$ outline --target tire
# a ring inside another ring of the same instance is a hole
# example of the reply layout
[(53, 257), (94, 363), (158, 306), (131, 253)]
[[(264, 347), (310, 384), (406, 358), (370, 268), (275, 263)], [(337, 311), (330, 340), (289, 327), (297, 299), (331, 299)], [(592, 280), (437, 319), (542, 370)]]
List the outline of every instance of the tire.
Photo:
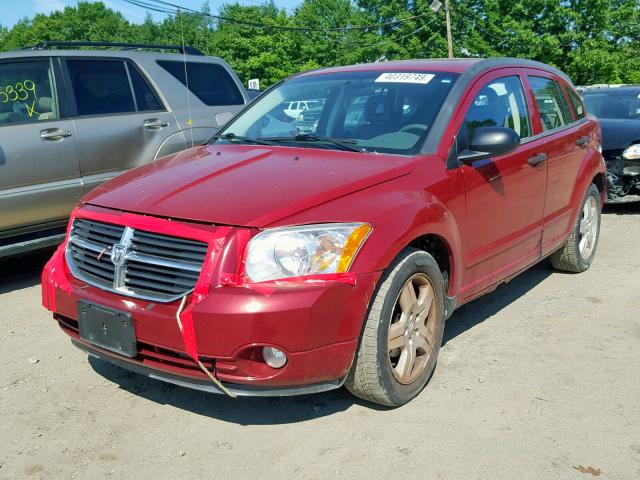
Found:
[(438, 264), (430, 254), (414, 248), (405, 248), (386, 270), (379, 283), (366, 318), (360, 343), (353, 363), (345, 381), (346, 388), (354, 395), (368, 401), (389, 406), (400, 406), (415, 398), (425, 386), (434, 371), (444, 329), (444, 280)]
[[(592, 184), (589, 188), (582, 203), (581, 208), (572, 231), (566, 243), (557, 251), (552, 254), (550, 258), (551, 263), (554, 268), (561, 271), (577, 273), (585, 271), (590, 267), (596, 252), (599, 236), (601, 220), (601, 198), (600, 193), (596, 186)], [(590, 214), (594, 216), (590, 220), (587, 218)]]

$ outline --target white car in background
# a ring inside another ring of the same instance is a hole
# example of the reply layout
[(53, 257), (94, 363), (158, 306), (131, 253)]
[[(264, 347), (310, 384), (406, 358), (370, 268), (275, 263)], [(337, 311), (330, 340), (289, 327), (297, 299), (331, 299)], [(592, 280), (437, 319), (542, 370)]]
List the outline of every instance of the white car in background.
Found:
[(309, 109), (317, 107), (322, 105), (321, 101), (317, 100), (303, 100), (301, 101), (297, 101), (285, 102), (283, 111), (286, 115), (290, 117), (295, 119), (303, 112)]

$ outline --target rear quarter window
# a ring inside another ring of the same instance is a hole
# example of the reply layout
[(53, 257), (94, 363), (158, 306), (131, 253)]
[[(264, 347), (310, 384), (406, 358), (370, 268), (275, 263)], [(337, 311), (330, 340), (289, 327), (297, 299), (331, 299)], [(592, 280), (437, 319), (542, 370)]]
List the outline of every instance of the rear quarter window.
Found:
[(586, 113), (585, 114), (585, 109), (583, 104), (580, 98), (576, 92), (570, 87), (566, 87), (567, 92), (578, 120), (584, 118)]
[(528, 78), (531, 85), (541, 118), (543, 129), (545, 131), (556, 129), (572, 122), (573, 120), (567, 101), (565, 97), (560, 90), (558, 83), (551, 79), (534, 76), (529, 76)]
[(244, 99), (239, 89), (225, 68), (219, 64), (195, 62), (165, 61), (157, 61), (158, 65), (164, 69), (177, 79), (184, 85), (200, 100), (208, 106), (237, 105), (244, 104)]

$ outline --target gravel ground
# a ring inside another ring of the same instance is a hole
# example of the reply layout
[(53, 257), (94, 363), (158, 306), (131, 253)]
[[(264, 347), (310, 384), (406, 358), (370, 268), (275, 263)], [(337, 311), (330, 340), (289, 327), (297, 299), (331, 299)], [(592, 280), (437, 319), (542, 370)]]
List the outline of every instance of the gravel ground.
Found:
[(51, 251), (0, 261), (0, 479), (90, 479), (117, 478), (144, 479), (326, 478), (531, 479), (640, 479), (640, 321), (637, 298), (632, 294), (640, 283), (640, 252), (634, 240), (640, 237), (640, 205), (619, 205), (604, 214), (599, 250), (591, 271), (578, 275), (554, 273), (545, 261), (497, 291), (458, 310), (448, 322), (437, 369), (428, 387), (412, 403), (397, 409), (378, 408), (356, 400), (343, 391), (294, 398), (233, 400), (178, 388), (126, 372), (99, 361), (92, 361), (73, 347), (40, 304), (40, 271)]

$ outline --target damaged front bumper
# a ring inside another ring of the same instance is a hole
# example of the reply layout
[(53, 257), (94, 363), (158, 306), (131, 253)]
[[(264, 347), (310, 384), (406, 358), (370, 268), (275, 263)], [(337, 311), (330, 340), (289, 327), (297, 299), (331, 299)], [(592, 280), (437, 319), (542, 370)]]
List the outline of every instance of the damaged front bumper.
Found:
[[(207, 376), (210, 372), (232, 395), (293, 395), (328, 390), (341, 386), (353, 360), (366, 311), (381, 272), (351, 274), (347, 278), (310, 279), (260, 285), (244, 284), (236, 275), (222, 274), (229, 265), (237, 263), (237, 248), (221, 248), (214, 256), (214, 262), (200, 275), (207, 288), (196, 288), (183, 299), (162, 303), (126, 296), (85, 283), (72, 275), (66, 264), (63, 244), (45, 268), (43, 275), (43, 304), (52, 312), (62, 330), (71, 337), (74, 344), (91, 355), (144, 375), (178, 385), (217, 393), (221, 390)], [(130, 358), (100, 347), (79, 336), (78, 305), (79, 300), (129, 314), (134, 324), (137, 354)], [(264, 346), (275, 347), (286, 353), (287, 361), (283, 368), (272, 368), (261, 355)], [(176, 223), (168, 220), (158, 220), (166, 223), (175, 235)], [(186, 331), (190, 329), (193, 336), (190, 350)]]
[(614, 203), (629, 200), (624, 197), (640, 195), (640, 160), (630, 160), (623, 157), (623, 150), (610, 150), (602, 152), (607, 168), (607, 203)]
[[(90, 356), (107, 362), (113, 365), (144, 376), (178, 386), (204, 392), (218, 394), (226, 394), (207, 379), (192, 378), (149, 367), (145, 365), (91, 346), (86, 343), (72, 338), (72, 344)], [(224, 388), (236, 397), (247, 396), (278, 397), (318, 393), (332, 390), (342, 387), (346, 376), (339, 379), (310, 385), (291, 387), (262, 387), (249, 385), (235, 384), (223, 382)]]

